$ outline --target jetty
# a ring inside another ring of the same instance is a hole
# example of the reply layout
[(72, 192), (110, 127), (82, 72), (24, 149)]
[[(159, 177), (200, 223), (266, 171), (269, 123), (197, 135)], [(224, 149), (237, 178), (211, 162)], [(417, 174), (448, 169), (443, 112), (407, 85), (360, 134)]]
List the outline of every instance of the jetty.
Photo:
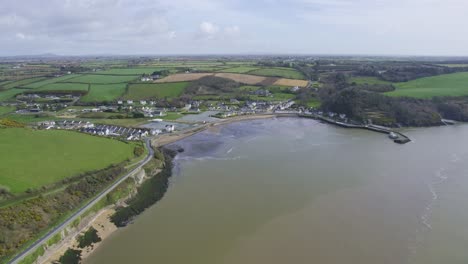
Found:
[[(353, 124), (345, 122), (338, 121), (321, 115), (310, 113), (302, 113), (297, 115), (300, 117), (309, 118), (315, 119), (331, 124), (346, 128), (363, 129), (385, 134), (392, 135), (391, 139), (396, 143), (401, 144), (405, 144), (412, 141), (411, 139), (402, 133), (393, 130), (387, 127), (370, 124)], [(396, 139), (393, 135), (397, 135)]]

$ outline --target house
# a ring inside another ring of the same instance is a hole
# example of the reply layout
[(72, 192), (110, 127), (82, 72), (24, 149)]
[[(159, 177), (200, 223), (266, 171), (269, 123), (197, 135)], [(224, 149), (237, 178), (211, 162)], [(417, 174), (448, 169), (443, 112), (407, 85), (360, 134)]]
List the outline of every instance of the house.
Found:
[(165, 116), (165, 113), (162, 111), (155, 111), (151, 114), (153, 114), (153, 116), (161, 116), (159, 117), (164, 116)]
[(142, 100), (140, 102), (141, 105), (145, 105), (148, 103), (146, 101)]
[(152, 81), (153, 79), (151, 77), (145, 76), (140, 79), (142, 82)]
[(127, 104), (131, 104), (129, 105), (133, 104), (133, 100), (127, 100)]
[(120, 100), (116, 102), (118, 103), (116, 104), (122, 105), (123, 103), (124, 102)]
[(256, 95), (259, 96), (266, 97), (271, 95), (270, 91), (265, 89), (261, 89), (257, 90), (253, 92), (255, 96)]
[(230, 99), (230, 103), (233, 104), (239, 104), (240, 102), (236, 99)]
[(54, 121), (42, 121), (44, 122), (40, 122), (39, 121), (38, 126), (43, 127), (47, 128), (45, 129), (50, 129), (50, 128), (55, 126), (56, 124), (56, 122)]
[(173, 125), (169, 125), (169, 124), (165, 126), (165, 130), (168, 132), (173, 132), (175, 130), (175, 126)]
[(289, 89), (293, 92), (296, 92), (300, 90), (301, 89), (297, 86), (295, 86)]

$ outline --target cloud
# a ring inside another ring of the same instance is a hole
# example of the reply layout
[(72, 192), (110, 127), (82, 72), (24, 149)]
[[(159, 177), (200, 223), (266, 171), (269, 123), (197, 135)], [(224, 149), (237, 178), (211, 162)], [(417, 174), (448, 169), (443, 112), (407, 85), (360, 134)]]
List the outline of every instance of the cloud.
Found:
[[(202, 53), (206, 52), (221, 53), (253, 53), (257, 52), (286, 53), (322, 53), (435, 54), (456, 54), (467, 55), (468, 37), (461, 30), (468, 27), (468, 21), (465, 17), (468, 4), (466, 0), (358, 0), (197, 0), (26, 0), (0, 0), (0, 55), (53, 52), (67, 54), (135, 54)], [(186, 42), (200, 41), (204, 45), (186, 45)]]
[(199, 36), (202, 37), (210, 39), (214, 38), (219, 31), (219, 27), (216, 25), (210, 22), (202, 22), (199, 27)]
[(222, 39), (238, 37), (240, 36), (240, 27), (236, 25), (223, 27), (218, 26), (218, 25), (211, 22), (202, 22), (199, 26), (199, 30), (196, 35), (197, 40), (198, 39), (215, 39), (222, 40)]

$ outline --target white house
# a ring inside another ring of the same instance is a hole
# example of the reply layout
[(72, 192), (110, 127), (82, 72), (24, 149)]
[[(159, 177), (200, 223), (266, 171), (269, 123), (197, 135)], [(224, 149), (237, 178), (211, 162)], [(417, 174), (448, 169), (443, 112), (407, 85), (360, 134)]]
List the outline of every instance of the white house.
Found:
[(133, 100), (127, 100), (127, 104), (133, 104)]
[(145, 105), (148, 103), (146, 101), (142, 100), (140, 102), (141, 105)]
[(123, 101), (120, 100), (116, 103), (120, 105), (123, 104)]
[(175, 130), (175, 126), (173, 125), (166, 125), (165, 128), (166, 131), (169, 132), (173, 132)]

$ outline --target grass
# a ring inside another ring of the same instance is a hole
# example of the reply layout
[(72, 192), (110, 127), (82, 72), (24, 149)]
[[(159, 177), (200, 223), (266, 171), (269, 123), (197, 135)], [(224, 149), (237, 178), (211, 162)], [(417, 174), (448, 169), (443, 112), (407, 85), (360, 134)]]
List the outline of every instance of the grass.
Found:
[(86, 120), (96, 124), (100, 124), (111, 125), (127, 127), (135, 127), (143, 124), (148, 122), (151, 118), (125, 118), (123, 119), (86, 119)]
[(270, 96), (266, 97), (253, 95), (249, 96), (250, 100), (267, 101), (285, 101), (291, 99), (292, 99), (296, 96), (295, 95), (287, 93), (273, 93), (272, 96)]
[(380, 78), (374, 77), (352, 77), (350, 80), (351, 84), (353, 82), (357, 84), (391, 84), (391, 82), (379, 79)]
[(182, 117), (183, 115), (181, 113), (177, 112), (167, 112), (165, 113), (166, 115), (162, 117), (157, 117), (162, 119), (165, 120), (176, 120)]
[(52, 78), (51, 78), (37, 82), (32, 83), (30, 84), (24, 85), (24, 87), (33, 89), (41, 87), (49, 84), (66, 81), (67, 80), (81, 75), (73, 74), (69, 74), (71, 75), (65, 75), (60, 77)]
[(255, 91), (263, 87), (259, 86), (256, 86), (247, 85), (239, 87), (240, 90), (245, 91)]
[(37, 89), (39, 91), (49, 91), (62, 90), (66, 90), (75, 91), (73, 90), (82, 91), (87, 91), (88, 89), (88, 84), (76, 83), (52, 83), (43, 86)]
[(185, 89), (189, 84), (189, 82), (175, 82), (173, 83), (161, 83), (153, 84), (155, 83), (146, 84), (148, 83), (134, 84), (130, 84), (127, 93), (124, 97), (125, 99), (136, 100), (155, 98), (166, 98), (164, 97), (172, 98), (179, 97), (185, 90)]
[(0, 130), (0, 138), (3, 139), (0, 144), (0, 184), (9, 188), (12, 193), (20, 193), (25, 191), (29, 188), (38, 188), (81, 173), (104, 168), (112, 164), (118, 163), (133, 157), (133, 144), (128, 144), (111, 139), (87, 135), (75, 132), (56, 130), (38, 130), (9, 128)]
[(56, 118), (55, 116), (51, 116), (47, 114), (42, 113), (38, 114), (37, 113), (25, 114), (21, 114), (11, 113), (1, 117), (3, 118), (7, 118), (18, 122), (25, 123), (31, 123), (49, 120), (58, 120), (61, 118)]
[(219, 71), (219, 72), (236, 73), (248, 73), (252, 71), (260, 69), (258, 67), (242, 66), (238, 66), (240, 67), (236, 67), (224, 69)]
[(16, 108), (14, 107), (4, 106), (0, 106), (0, 116), (1, 116), (8, 113), (15, 111)]
[(279, 77), (291, 79), (301, 79), (301, 80), (305, 79), (304, 75), (294, 69), (284, 68), (262, 68), (264, 69), (253, 70), (255, 71), (250, 71), (249, 74), (264, 76), (271, 77)]
[(129, 76), (107, 75), (95, 75), (90, 74), (86, 75), (80, 76), (74, 78), (68, 79), (67, 82), (81, 83), (98, 84), (106, 84), (127, 83), (135, 80), (139, 77), (137, 76)]
[(3, 86), (4, 89), (10, 89), (12, 88), (25, 86), (32, 83), (38, 82), (45, 79), (45, 77), (34, 77), (36, 78), (32, 78), (15, 81), (4, 85)]
[(407, 82), (394, 84), (397, 90), (386, 93), (386, 95), (393, 96), (402, 97), (402, 96), (418, 98), (427, 98), (449, 96), (468, 96), (468, 72), (462, 72), (458, 73), (448, 74), (418, 79)]
[(86, 102), (96, 102), (109, 101), (113, 101), (117, 99), (122, 96), (125, 92), (126, 86), (126, 84), (122, 83), (124, 84), (113, 84), (99, 85), (95, 84), (91, 85), (90, 90), (88, 94), (81, 98), (81, 101)]
[(98, 74), (113, 75), (111, 74), (120, 75), (134, 75), (151, 74), (156, 71), (164, 70), (165, 68), (160, 67), (158, 68), (153, 67), (149, 68), (116, 68), (97, 72)]
[(25, 92), (25, 91), (26, 90), (22, 89), (13, 88), (8, 90), (2, 91), (0, 91), (0, 101), (7, 101), (13, 98), (16, 95)]
[(438, 65), (452, 68), (457, 67), (468, 67), (468, 64), (438, 64)]
[(321, 106), (321, 102), (316, 98), (314, 98), (312, 99), (307, 102), (307, 106), (311, 108), (319, 108)]

